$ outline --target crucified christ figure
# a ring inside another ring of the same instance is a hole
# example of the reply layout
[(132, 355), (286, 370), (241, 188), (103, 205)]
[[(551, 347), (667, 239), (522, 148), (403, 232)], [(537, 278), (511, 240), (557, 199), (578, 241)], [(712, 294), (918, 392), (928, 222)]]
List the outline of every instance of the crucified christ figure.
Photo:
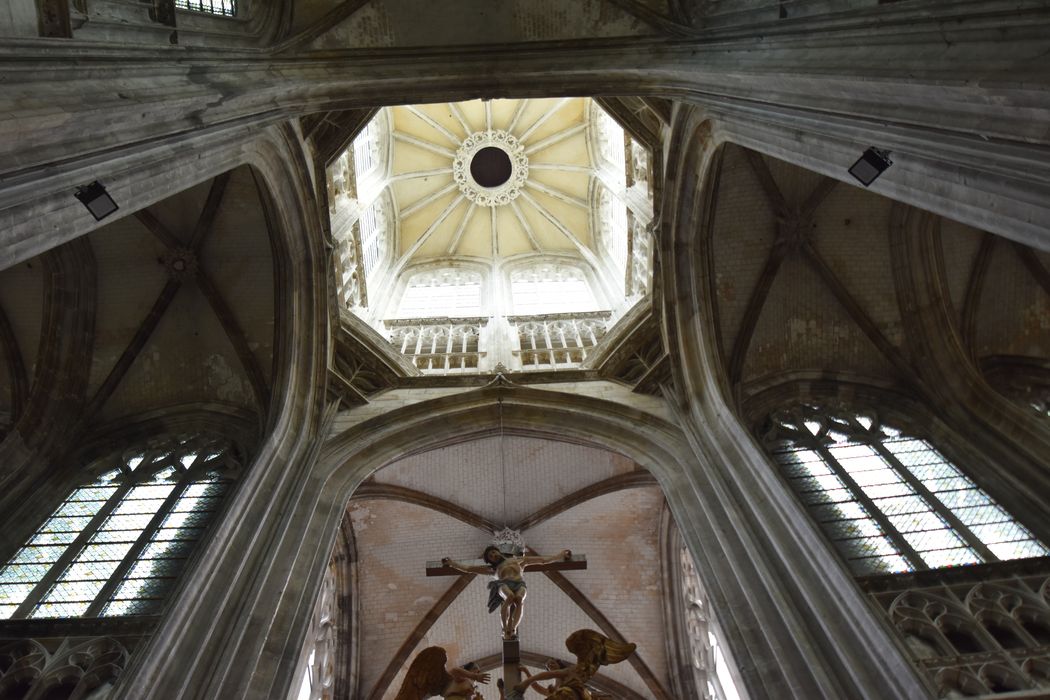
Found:
[(501, 617), (504, 639), (516, 639), (517, 629), (522, 617), (523, 605), (527, 593), (523, 572), (530, 567), (571, 560), (571, 550), (564, 550), (557, 555), (549, 557), (535, 555), (523, 556), (506, 556), (497, 546), (491, 545), (484, 550), (482, 557), (486, 565), (465, 564), (446, 558), (442, 558), (442, 564), (464, 573), (491, 574), (494, 579), (488, 583), (489, 589), (488, 609), (490, 613), (499, 607)]

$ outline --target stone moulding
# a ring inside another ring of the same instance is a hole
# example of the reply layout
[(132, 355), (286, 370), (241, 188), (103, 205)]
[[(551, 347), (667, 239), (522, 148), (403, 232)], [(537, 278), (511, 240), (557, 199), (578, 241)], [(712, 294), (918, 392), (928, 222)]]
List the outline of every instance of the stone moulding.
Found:
[[(504, 130), (489, 130), (472, 133), (460, 144), (453, 162), (453, 179), (466, 198), (480, 206), (501, 206), (509, 203), (518, 197), (528, 177), (529, 164), (524, 147), (514, 136)], [(512, 168), (510, 178), (503, 184), (496, 187), (485, 187), (476, 182), (470, 172), (470, 162), (478, 151), (487, 147), (495, 147), (505, 152), (510, 159)]]
[(1045, 692), (1050, 685), (1050, 587), (1050, 562), (1044, 558), (963, 567), (899, 576), (879, 576), (860, 579), (860, 584), (916, 664), (940, 698), (981, 695), (1012, 691)]

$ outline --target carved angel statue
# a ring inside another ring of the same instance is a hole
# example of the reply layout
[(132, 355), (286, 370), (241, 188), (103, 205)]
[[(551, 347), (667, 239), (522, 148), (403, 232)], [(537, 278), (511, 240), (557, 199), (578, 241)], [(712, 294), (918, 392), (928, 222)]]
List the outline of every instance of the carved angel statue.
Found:
[[(598, 700), (596, 696), (586, 687), (586, 683), (596, 674), (601, 666), (615, 664), (625, 660), (635, 651), (636, 645), (632, 643), (623, 643), (615, 641), (594, 630), (584, 629), (573, 632), (566, 640), (566, 647), (577, 658), (577, 664), (567, 668), (552, 668), (553, 663), (548, 665), (549, 670), (533, 675), (514, 688), (514, 692), (508, 695), (509, 699), (523, 697), (526, 689), (532, 685), (543, 695), (554, 700)], [(555, 684), (547, 687), (535, 686), (539, 681), (553, 680)]]
[(488, 683), (490, 675), (479, 671), (475, 664), (469, 663), (463, 666), (446, 670), (447, 654), (444, 648), (435, 646), (422, 650), (411, 663), (401, 688), (394, 700), (422, 700), (429, 697), (438, 696), (448, 700), (482, 700), (482, 696), (476, 688), (475, 683)]

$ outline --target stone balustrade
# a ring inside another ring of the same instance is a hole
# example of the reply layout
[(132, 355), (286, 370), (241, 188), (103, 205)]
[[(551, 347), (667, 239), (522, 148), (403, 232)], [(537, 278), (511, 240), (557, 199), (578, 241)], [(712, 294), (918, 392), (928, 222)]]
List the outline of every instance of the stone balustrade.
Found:
[(522, 370), (539, 369), (562, 369), (576, 367), (586, 359), (589, 350), (597, 345), (608, 329), (611, 312), (590, 312), (586, 313), (568, 313), (533, 316), (514, 316), (508, 318), (516, 340), (516, 348), (511, 352)]
[(388, 320), (384, 322), (388, 330), (391, 343), (412, 360), (419, 369), (428, 373), (445, 374), (478, 371), (480, 361), (485, 353), (480, 350), (480, 333), (489, 321), (485, 317), (471, 318), (439, 318)]
[(1050, 562), (1043, 558), (937, 570), (906, 575), (870, 577), (859, 580), (862, 587), (901, 641), (916, 666), (924, 674), (940, 698), (984, 696), (1003, 693), (1019, 693), (1024, 697), (1045, 697), (1050, 691)]
[(425, 373), (442, 374), (481, 372), (488, 371), (500, 363), (514, 371), (565, 369), (575, 368), (586, 359), (589, 351), (601, 341), (610, 326), (611, 311), (514, 316), (503, 319), (474, 318), (449, 318), (395, 319), (383, 321), (389, 340), (401, 352), (412, 359), (416, 366)]

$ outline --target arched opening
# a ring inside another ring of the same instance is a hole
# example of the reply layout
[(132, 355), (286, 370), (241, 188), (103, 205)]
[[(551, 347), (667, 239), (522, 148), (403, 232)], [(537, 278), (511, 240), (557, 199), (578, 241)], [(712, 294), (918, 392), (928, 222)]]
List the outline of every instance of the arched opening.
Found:
[[(563, 644), (568, 632), (587, 627), (605, 632), (610, 623), (629, 640), (635, 635), (651, 649), (640, 672), (630, 660), (615, 668), (628, 697), (677, 697), (666, 685), (664, 635), (654, 640), (652, 631), (662, 629), (659, 518), (664, 500), (681, 519), (683, 490), (668, 487), (682, 453), (676, 431), (658, 417), (606, 401), (566, 395), (553, 402), (549, 392), (497, 386), (404, 408), (380, 421), (365, 423), (340, 435), (330, 452), (331, 463), (339, 465), (328, 482), (353, 490), (348, 506), (358, 545), (360, 571), (366, 571), (370, 536), (384, 540), (376, 550), (416, 547), (415, 555), (403, 562), (407, 573), (375, 587), (387, 596), (389, 583), (410, 593), (408, 603), (418, 603), (417, 622), (448, 594), (455, 597), (423, 632), (401, 620), (403, 637), (385, 643), (404, 657), (398, 665), (388, 655), (358, 690), (367, 698), (377, 684), (396, 690), (404, 663), (439, 635), (458, 629), (453, 620), (478, 618), (494, 651), (448, 642), (450, 662), (475, 660), (484, 668), (499, 649), (500, 620), (485, 614), (485, 581), (468, 584), (480, 590), (450, 591), (453, 579), (445, 579), (432, 591), (420, 591), (419, 586), (434, 585), (424, 577), (425, 563), (447, 556), (477, 558), (499, 525), (522, 526), (527, 539), (536, 536), (536, 549), (568, 547), (589, 557), (590, 570), (563, 574), (576, 590), (584, 591), (587, 581), (573, 583), (573, 575), (593, 576), (594, 599), (581, 605), (543, 573), (526, 574), (530, 591), (522, 629), (523, 651), (572, 661)], [(622, 595), (649, 597), (648, 608), (658, 619), (632, 623), (633, 615), (613, 602), (618, 590)], [(628, 547), (635, 529), (617, 522), (646, 521), (649, 534)], [(570, 611), (551, 615), (544, 593)], [(507, 515), (503, 517), (503, 462), (508, 484)], [(515, 496), (516, 490), (529, 495), (527, 502)], [(362, 610), (371, 608), (361, 592)], [(640, 579), (653, 580), (637, 591)], [(698, 564), (696, 568), (709, 575), (709, 567)], [(457, 478), (447, 481), (441, 475), (458, 474)], [(354, 436), (367, 436), (368, 447)], [(535, 642), (540, 651), (524, 647)], [(716, 601), (709, 608), (719, 614)]]
[(542, 671), (547, 658), (575, 661), (564, 645), (565, 638), (576, 629), (591, 628), (638, 643), (635, 660), (602, 669), (594, 685), (624, 698), (670, 697), (670, 671), (663, 636), (659, 634), (666, 595), (661, 582), (661, 569), (677, 562), (661, 562), (660, 545), (664, 497), (654, 477), (634, 461), (613, 451), (537, 437), (503, 434), (443, 446), (399, 459), (376, 471), (356, 489), (345, 514), (344, 528), (350, 529), (358, 548), (358, 593), (361, 612), (359, 640), (361, 697), (379, 698), (399, 689), (410, 661), (427, 646), (443, 646), (449, 653), (449, 664), (475, 663), (486, 669), (500, 666), (500, 615), (485, 615), (488, 576), (426, 577), (427, 565), (446, 556), (456, 560), (477, 560), (496, 532), (506, 527), (521, 533), (527, 548), (545, 556), (567, 548), (587, 556), (588, 570), (559, 573), (525, 573), (528, 593), (520, 634), (523, 663), (533, 673)]

